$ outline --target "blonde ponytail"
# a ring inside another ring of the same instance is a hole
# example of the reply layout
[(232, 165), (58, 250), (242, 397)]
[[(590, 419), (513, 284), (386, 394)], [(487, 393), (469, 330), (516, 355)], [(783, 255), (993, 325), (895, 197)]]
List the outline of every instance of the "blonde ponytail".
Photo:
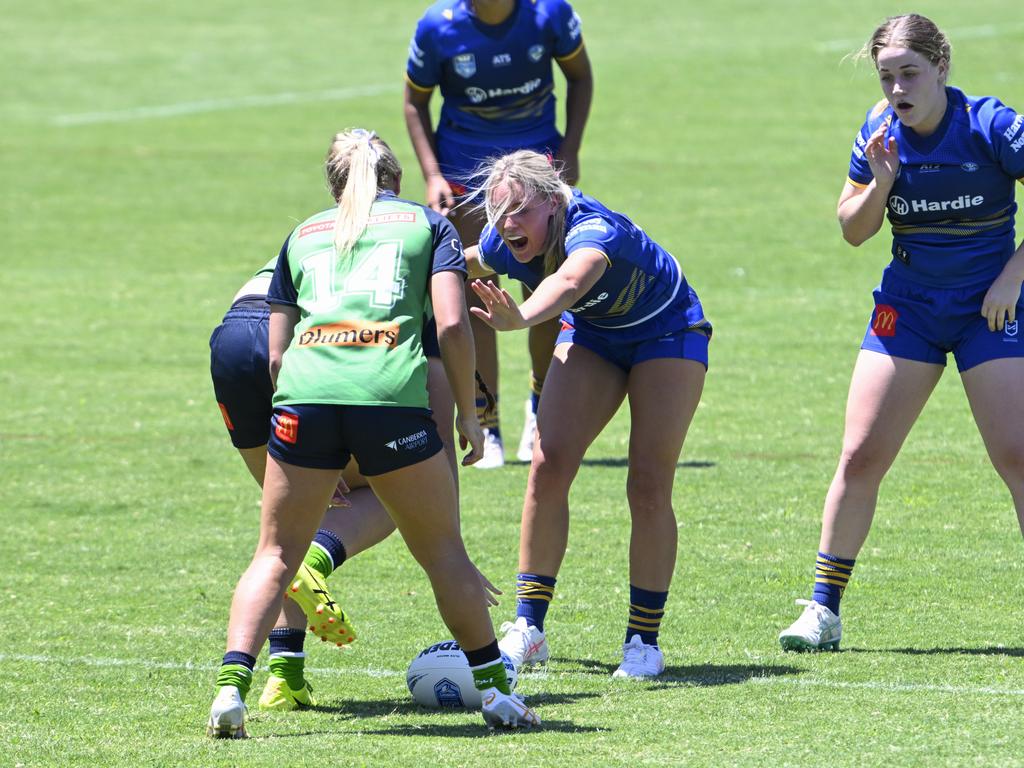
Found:
[(380, 189), (396, 187), (401, 174), (401, 166), (388, 145), (373, 132), (362, 129), (350, 129), (335, 135), (325, 160), (325, 171), (331, 192), (339, 206), (335, 223), (335, 247), (339, 255), (347, 254), (363, 235), (370, 217), (370, 211)]

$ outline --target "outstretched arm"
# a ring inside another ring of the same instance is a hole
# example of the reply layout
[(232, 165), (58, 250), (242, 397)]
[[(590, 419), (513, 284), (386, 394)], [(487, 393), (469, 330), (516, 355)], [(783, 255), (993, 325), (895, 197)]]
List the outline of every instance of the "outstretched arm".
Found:
[(488, 282), (477, 281), (472, 284), (473, 289), (484, 303), (485, 308), (472, 307), (470, 311), (499, 331), (515, 330), (532, 326), (557, 317), (578, 302), (597, 282), (608, 266), (607, 256), (602, 252), (592, 248), (581, 248), (571, 254), (556, 272), (543, 280), (529, 298), (520, 307), (507, 291)]

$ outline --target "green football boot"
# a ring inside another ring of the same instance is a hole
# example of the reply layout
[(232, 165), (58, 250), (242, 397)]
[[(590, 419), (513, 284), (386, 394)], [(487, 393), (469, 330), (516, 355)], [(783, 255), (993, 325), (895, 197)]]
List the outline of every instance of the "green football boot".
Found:
[(309, 629), (323, 641), (330, 642), (342, 647), (352, 643), (356, 638), (356, 633), (346, 613), (331, 595), (321, 574), (303, 562), (291, 584), (284, 593), (301, 607), (309, 623)]

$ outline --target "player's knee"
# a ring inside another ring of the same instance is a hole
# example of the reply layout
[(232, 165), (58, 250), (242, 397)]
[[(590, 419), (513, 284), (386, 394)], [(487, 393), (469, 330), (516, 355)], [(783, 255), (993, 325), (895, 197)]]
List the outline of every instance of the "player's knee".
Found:
[(844, 445), (839, 461), (838, 474), (850, 483), (860, 481), (867, 482), (880, 481), (895, 457), (890, 453), (871, 445), (862, 443), (854, 445)]
[(550, 443), (545, 444), (543, 440), (534, 447), (534, 455), (531, 467), (531, 478), (534, 485), (544, 487), (568, 487), (579, 469), (580, 462), (576, 456)]
[(672, 477), (648, 467), (631, 466), (627, 480), (627, 497), (633, 518), (643, 517), (648, 519), (660, 516), (673, 515), (671, 502), (672, 484)]
[(1014, 442), (989, 449), (992, 462), (997, 471), (1007, 483), (1024, 484), (1024, 442)]

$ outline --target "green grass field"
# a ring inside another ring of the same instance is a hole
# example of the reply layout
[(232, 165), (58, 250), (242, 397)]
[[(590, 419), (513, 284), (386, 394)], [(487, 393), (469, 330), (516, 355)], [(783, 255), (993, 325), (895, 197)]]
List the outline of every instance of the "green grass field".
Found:
[[(626, 414), (621, 412), (594, 445), (574, 487), (571, 543), (548, 622), (553, 658), (546, 672), (526, 674), (519, 685), (546, 721), (541, 732), (488, 736), (477, 715), (421, 711), (404, 690), (404, 667), (419, 649), (446, 636), (424, 576), (396, 538), (346, 564), (331, 581), (362, 632), (350, 653), (309, 643), (311, 675), (323, 707), (294, 715), (253, 714), (248, 742), (212, 742), (203, 734), (233, 586), (256, 544), (259, 495), (224, 432), (209, 382), (207, 340), (239, 284), (274, 253), (292, 225), (328, 202), (319, 165), (330, 137), (339, 127), (371, 126), (391, 142), (407, 167), (405, 195), (418, 200), (423, 191), (400, 111), (407, 40), (426, 2), (392, 0), (255, 6), (230, 0), (175, 3), (54, 1), (6, 6), (0, 19), (2, 87), (0, 163), (5, 298), (0, 325), (0, 520), (0, 766), (89, 765), (522, 765), (1022, 765), (1024, 684), (1021, 586), (1024, 557), (1009, 495), (988, 463), (954, 369), (944, 378), (884, 486), (875, 524), (844, 602), (843, 653), (787, 656), (775, 640), (809, 592), (822, 503), (839, 447), (847, 382), (889, 244), (881, 235), (857, 251), (843, 244), (833, 213), (854, 134), (879, 91), (869, 68), (842, 61), (885, 15), (910, 9), (876, 0), (684, 3), (577, 0), (598, 86), (581, 159), (584, 189), (629, 215), (679, 256), (715, 325), (711, 373), (677, 473), (680, 558), (662, 635), (669, 670), (657, 683), (613, 684), (627, 608)], [(1024, 109), (1024, 25), (1013, 2), (923, 2), (914, 7), (944, 26), (954, 43), (953, 83)], [(525, 465), (463, 473), (465, 536), (483, 571), (512, 592)], [(512, 456), (527, 390), (525, 338), (502, 338), (504, 426)], [(512, 617), (514, 600), (506, 596), (494, 622)]]

